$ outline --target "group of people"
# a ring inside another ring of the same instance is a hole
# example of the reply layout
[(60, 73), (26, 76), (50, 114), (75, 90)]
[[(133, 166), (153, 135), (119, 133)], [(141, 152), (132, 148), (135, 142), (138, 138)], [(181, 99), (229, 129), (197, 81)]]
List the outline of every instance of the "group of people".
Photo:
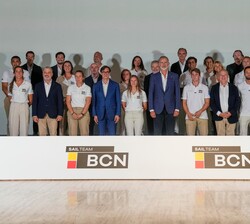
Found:
[(42, 68), (34, 63), (35, 53), (29, 50), (26, 54), (27, 63), (21, 66), (21, 59), (17, 55), (11, 58), (12, 69), (4, 72), (2, 79), (2, 89), (5, 95), (4, 106), (7, 117), (7, 134), (13, 136), (27, 136), (30, 117), (29, 112), (31, 107), (33, 122), (33, 134), (42, 136), (51, 135), (68, 135), (72, 136), (81, 135), (186, 135), (248, 135), (250, 119), (250, 103), (248, 99), (250, 95), (250, 57), (244, 55), (239, 49), (233, 53), (234, 62), (224, 69), (223, 64), (209, 56), (204, 59), (205, 72), (201, 72), (197, 67), (197, 59), (192, 56), (187, 58), (187, 52), (186, 48), (180, 48), (177, 53), (179, 60), (170, 66), (168, 57), (162, 56), (157, 60), (151, 62), (152, 73), (148, 74), (140, 56), (135, 56), (132, 60), (131, 69), (124, 69), (121, 73), (121, 83), (112, 80), (110, 67), (102, 64), (103, 58), (101, 52), (95, 52), (93, 62), (85, 73), (81, 70), (74, 71), (71, 61), (65, 59), (65, 54), (61, 52), (56, 53), (55, 57), (57, 62), (55, 66)]

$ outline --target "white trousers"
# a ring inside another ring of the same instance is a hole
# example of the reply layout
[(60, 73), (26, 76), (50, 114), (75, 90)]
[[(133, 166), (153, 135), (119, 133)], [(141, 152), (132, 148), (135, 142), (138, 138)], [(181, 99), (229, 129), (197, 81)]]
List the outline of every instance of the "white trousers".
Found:
[(130, 136), (133, 135), (139, 136), (142, 135), (142, 131), (144, 120), (143, 116), (143, 112), (141, 111), (126, 111), (125, 114), (125, 119), (124, 119), (126, 130), (126, 134)]
[(240, 135), (245, 136), (249, 135), (248, 134), (248, 129), (250, 122), (250, 116), (240, 116), (239, 120), (240, 126)]
[(10, 136), (18, 136), (18, 135), (22, 136), (26, 136), (28, 135), (29, 121), (29, 108), (28, 103), (19, 103), (11, 102), (10, 106), (9, 117), (9, 126)]

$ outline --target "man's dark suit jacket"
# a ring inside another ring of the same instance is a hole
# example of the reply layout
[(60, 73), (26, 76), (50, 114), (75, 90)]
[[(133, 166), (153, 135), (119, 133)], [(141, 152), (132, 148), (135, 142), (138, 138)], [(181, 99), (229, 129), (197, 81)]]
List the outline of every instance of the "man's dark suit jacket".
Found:
[[(93, 85), (95, 84), (91, 75), (89, 76), (85, 79), (85, 84), (89, 86), (91, 88), (91, 92), (93, 96)], [(89, 113), (91, 114), (92, 117), (92, 105), (90, 105), (89, 109)], [(101, 80), (102, 80), (102, 76), (100, 74), (97, 81), (97, 82)]]
[[(42, 81), (43, 81), (43, 75), (42, 68), (39, 66), (35, 64), (33, 64), (33, 67), (31, 75), (31, 82), (33, 90), (35, 89), (36, 84)], [(27, 63), (23, 65), (22, 64), (22, 68), (28, 71), (28, 68)]]
[(52, 80), (51, 86), (48, 97), (46, 95), (44, 83), (43, 81), (39, 83), (36, 85), (33, 97), (32, 110), (32, 116), (36, 116), (39, 118), (44, 118), (47, 113), (50, 118), (56, 118), (58, 115), (63, 116), (63, 96), (62, 92), (61, 85)]
[[(232, 115), (232, 116), (228, 118), (228, 122), (231, 123), (236, 123), (238, 120), (238, 115), (240, 107), (240, 103), (241, 103), (239, 94), (238, 90), (236, 86), (230, 83), (228, 83), (229, 87), (229, 91), (228, 108), (228, 113), (229, 111)], [(215, 121), (219, 121), (223, 119), (222, 117), (217, 116), (217, 112), (219, 111), (222, 112), (220, 101), (220, 96), (219, 92), (220, 88), (220, 83), (218, 83), (213, 86), (212, 87), (210, 95), (210, 106), (213, 112), (213, 118)]]
[[(89, 76), (85, 79), (85, 84), (89, 86), (91, 88), (92, 94), (93, 92), (93, 88), (92, 88), (94, 84), (94, 82), (92, 76), (91, 75)], [(100, 74), (97, 81), (97, 82), (101, 80), (102, 80), (102, 76)]]
[(226, 67), (226, 69), (228, 72), (230, 80), (230, 83), (234, 83), (234, 81), (235, 75), (242, 71), (244, 69), (242, 63), (239, 65), (235, 64), (237, 63), (233, 63), (229, 65)]
[[(181, 68), (179, 64), (179, 61), (176, 62), (171, 65), (170, 71), (175, 73), (179, 75), (179, 77), (182, 73)], [(188, 69), (187, 63), (185, 63), (184, 71), (183, 72), (187, 71)]]
[(53, 74), (52, 78), (55, 82), (58, 77), (58, 66), (56, 65), (52, 66), (51, 68), (53, 72)]
[(154, 73), (152, 73), (150, 74), (146, 76), (145, 75), (144, 84), (144, 90), (146, 94), (147, 98), (149, 94), (149, 88), (151, 75)]

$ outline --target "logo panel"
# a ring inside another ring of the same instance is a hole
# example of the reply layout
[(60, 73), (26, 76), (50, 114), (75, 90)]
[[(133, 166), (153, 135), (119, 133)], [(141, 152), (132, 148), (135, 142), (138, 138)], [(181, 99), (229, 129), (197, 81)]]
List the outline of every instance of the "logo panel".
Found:
[(124, 152), (115, 153), (114, 150), (114, 146), (68, 146), (66, 147), (66, 151), (68, 154), (68, 159), (67, 168), (69, 169), (88, 168), (86, 169), (92, 168), (96, 169), (97, 168), (101, 169), (106, 168), (128, 168), (128, 153)]
[(199, 169), (206, 168), (212, 169), (216, 168), (231, 169), (249, 169), (250, 167), (250, 153), (245, 153), (241, 152), (241, 147), (239, 146), (194, 146), (193, 145), (192, 150), (195, 154), (195, 168)]

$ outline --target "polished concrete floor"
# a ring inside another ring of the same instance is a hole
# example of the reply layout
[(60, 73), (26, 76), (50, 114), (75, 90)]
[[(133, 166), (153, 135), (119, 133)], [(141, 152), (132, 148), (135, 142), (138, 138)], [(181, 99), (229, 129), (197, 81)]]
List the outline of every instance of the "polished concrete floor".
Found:
[(162, 181), (146, 181), (130, 180), (98, 181), (86, 180), (84, 181), (0, 181), (0, 224), (7, 224), (70, 224), (96, 223), (100, 224), (105, 223), (110, 224), (117, 223), (121, 224), (126, 223), (154, 223), (203, 223), (210, 224), (222, 223), (231, 224), (250, 223), (250, 181)]

